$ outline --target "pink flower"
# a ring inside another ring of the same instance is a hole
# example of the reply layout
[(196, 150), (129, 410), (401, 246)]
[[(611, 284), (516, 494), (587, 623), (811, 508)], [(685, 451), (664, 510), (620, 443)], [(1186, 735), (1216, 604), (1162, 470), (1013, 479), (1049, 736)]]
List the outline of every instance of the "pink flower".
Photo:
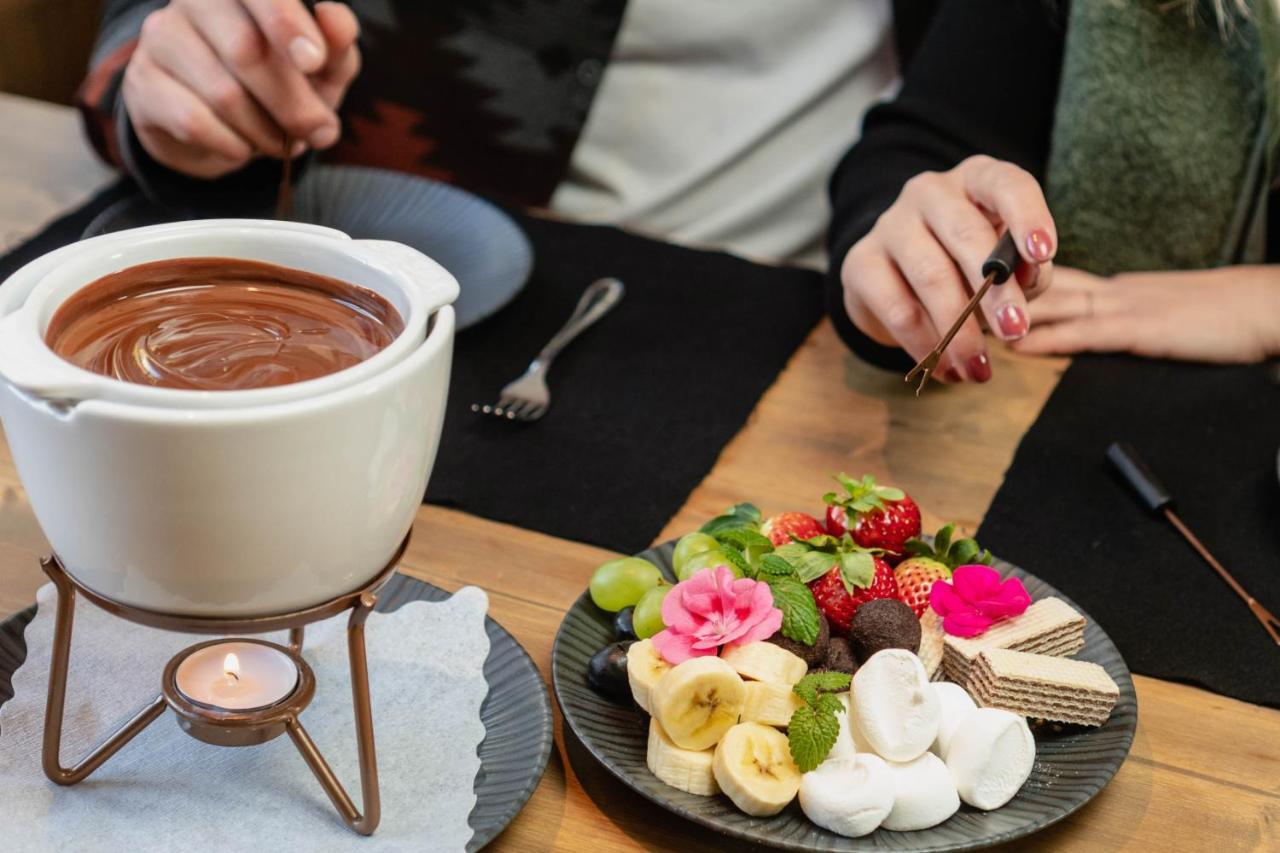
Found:
[(782, 611), (774, 606), (772, 592), (768, 584), (748, 579), (737, 579), (727, 566), (699, 570), (688, 579), (675, 585), (663, 600), (662, 613), (665, 629), (652, 637), (653, 645), (667, 662), (677, 665), (693, 657), (715, 655), (719, 647), (732, 643), (742, 644), (767, 639), (780, 629), (782, 621)]
[(964, 565), (956, 568), (950, 582), (940, 580), (935, 582), (930, 591), (930, 606), (943, 620), (943, 628), (946, 633), (961, 637), (973, 637), (985, 632), (994, 622), (1020, 615), (1027, 609), (1031, 600), (1022, 583), (1016, 578), (1010, 578), (1002, 582), (997, 571), (985, 565)]

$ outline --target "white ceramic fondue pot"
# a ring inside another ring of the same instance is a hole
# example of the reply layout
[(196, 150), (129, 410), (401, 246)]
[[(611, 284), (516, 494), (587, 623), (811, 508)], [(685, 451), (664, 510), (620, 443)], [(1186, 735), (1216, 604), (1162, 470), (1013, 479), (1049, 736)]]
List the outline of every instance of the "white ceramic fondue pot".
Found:
[[(155, 405), (86, 395), (65, 406), (0, 379), (0, 414), (16, 466), (38, 521), (66, 568), (82, 585), (125, 605), (172, 614), (232, 617), (280, 613), (313, 605), (360, 587), (386, 564), (409, 529), (425, 490), (439, 440), (451, 361), (455, 314), (447, 305), (432, 312), (423, 339), (398, 360), (335, 386), (313, 381), (280, 388), (309, 388), (292, 398), (238, 406), (182, 405), (193, 392), (157, 388)], [(35, 293), (49, 272), (23, 270), (0, 289), (10, 313), (23, 309), (23, 289)], [(407, 293), (419, 286), (406, 257), (382, 268)], [(169, 233), (197, 235), (226, 225), (225, 221), (165, 226)], [(282, 242), (315, 236), (310, 229), (283, 228), (274, 237)], [(85, 243), (127, 245), (130, 231)], [(310, 265), (306, 269), (341, 278), (343, 268)], [(55, 267), (75, 258), (74, 246), (60, 251)], [(364, 263), (360, 240), (344, 243)]]
[[(165, 226), (142, 228), (116, 234), (112, 241), (76, 244), (71, 252), (32, 275), (25, 300), (0, 320), (0, 377), (26, 393), (68, 406), (85, 399), (102, 399), (169, 407), (228, 408), (272, 403), (311, 396), (374, 374), (402, 358), (424, 341), (428, 321), (435, 310), (456, 300), (459, 286), (450, 274), (426, 256), (397, 242), (354, 239), (328, 228), (276, 228), (272, 222), (206, 220), (201, 226), (176, 229)], [(44, 341), (44, 334), (59, 306), (87, 284), (109, 274), (152, 261), (189, 257), (224, 257), (245, 258), (326, 275), (373, 290), (394, 306), (406, 325), (396, 339), (372, 357), (336, 373), (294, 384), (239, 391), (207, 391), (159, 388), (114, 380), (85, 370), (57, 356)]]

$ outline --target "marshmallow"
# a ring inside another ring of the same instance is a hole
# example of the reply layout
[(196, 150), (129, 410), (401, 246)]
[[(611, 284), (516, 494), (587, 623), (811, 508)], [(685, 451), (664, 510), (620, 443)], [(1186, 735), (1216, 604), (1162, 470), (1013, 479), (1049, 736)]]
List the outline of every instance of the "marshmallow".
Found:
[(877, 754), (889, 761), (906, 762), (916, 758), (928, 749), (937, 737), (940, 712), (940, 703), (917, 656), (909, 651), (901, 649), (885, 649), (871, 656), (853, 676), (854, 715), (862, 735)]
[(1027, 779), (1033, 767), (1036, 751), (1034, 739), (1024, 718), (1008, 711), (990, 708), (980, 708), (971, 711), (963, 717), (951, 736), (946, 762), (956, 789), (964, 802), (979, 809), (988, 810), (999, 808), (1012, 799)]
[(960, 800), (946, 765), (933, 752), (925, 752), (917, 758), (906, 763), (886, 762), (894, 785), (895, 798), (893, 808), (881, 824), (886, 829), (898, 831), (919, 830), (934, 826), (946, 820), (959, 809)]
[(804, 774), (800, 783), (799, 800), (802, 811), (815, 824), (837, 834), (848, 837), (859, 837), (874, 831), (891, 812), (895, 801), (893, 781), (886, 763), (878, 757), (870, 754), (861, 754), (847, 758), (829, 759), (813, 771)]
[(940, 710), (938, 733), (931, 750), (946, 762), (948, 748), (954, 733), (962, 718), (977, 707), (973, 699), (963, 687), (951, 682), (933, 682), (931, 685), (939, 700)]
[(847, 758), (851, 758), (858, 752), (869, 752), (869, 749), (859, 749), (856, 745), (851, 732), (853, 727), (849, 712), (851, 700), (850, 694), (846, 692), (836, 695), (844, 707), (844, 711), (837, 713), (840, 729), (835, 743), (829, 752), (826, 762)]

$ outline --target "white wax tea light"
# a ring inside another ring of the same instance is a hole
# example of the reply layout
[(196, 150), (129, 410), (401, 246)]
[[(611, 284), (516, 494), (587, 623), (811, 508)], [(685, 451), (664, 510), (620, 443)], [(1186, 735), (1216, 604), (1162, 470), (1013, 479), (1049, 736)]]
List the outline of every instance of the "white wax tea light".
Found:
[(175, 673), (175, 680), (180, 693), (195, 702), (228, 710), (246, 710), (275, 704), (292, 693), (298, 683), (298, 671), (292, 659), (283, 651), (263, 644), (243, 641), (226, 641), (203, 647), (193, 652), (180, 662)]

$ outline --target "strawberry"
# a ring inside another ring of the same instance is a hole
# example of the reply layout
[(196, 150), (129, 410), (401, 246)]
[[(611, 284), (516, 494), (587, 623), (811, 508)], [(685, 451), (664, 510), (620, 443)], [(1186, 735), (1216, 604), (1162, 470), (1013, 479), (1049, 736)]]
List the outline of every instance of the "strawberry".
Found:
[(861, 549), (842, 554), (839, 564), (808, 585), (818, 607), (832, 625), (832, 630), (846, 635), (859, 606), (871, 600), (897, 597), (897, 585), (893, 570), (878, 554)]
[(803, 540), (822, 535), (823, 531), (818, 521), (813, 516), (800, 512), (784, 512), (766, 519), (760, 530), (776, 547), (793, 542), (793, 537)]
[(910, 556), (895, 568), (899, 600), (911, 607), (919, 618), (928, 607), (930, 590), (937, 580), (949, 579), (956, 566), (975, 563), (990, 564), (992, 558), (989, 552), (981, 550), (976, 541), (971, 538), (963, 538), (952, 541), (955, 525), (950, 523), (938, 530), (933, 539), (932, 545), (921, 539), (911, 539), (904, 546)]
[(845, 494), (827, 493), (823, 501), (828, 504), (827, 519), (828, 533), (834, 536), (842, 536), (845, 527), (855, 543), (865, 548), (878, 549), (884, 551), (884, 559), (892, 565), (902, 560), (906, 553), (905, 545), (908, 540), (919, 536), (921, 531), (921, 516), (917, 504), (900, 489), (878, 485), (869, 474), (858, 481), (842, 473), (834, 478), (845, 489)]

